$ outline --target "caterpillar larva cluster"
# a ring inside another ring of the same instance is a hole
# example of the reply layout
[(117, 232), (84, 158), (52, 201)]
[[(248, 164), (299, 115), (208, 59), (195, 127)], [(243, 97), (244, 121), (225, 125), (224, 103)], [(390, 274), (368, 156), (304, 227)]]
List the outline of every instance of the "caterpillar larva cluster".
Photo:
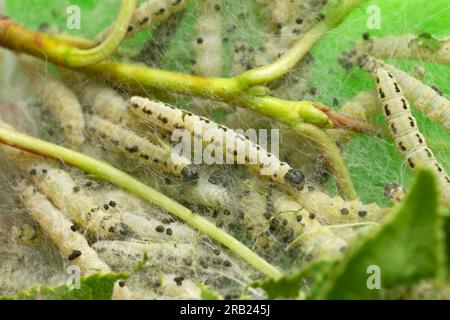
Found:
[(400, 86), (396, 81), (395, 77), (387, 70), (381, 67), (375, 69), (373, 74), (376, 80), (377, 91), (382, 107), (383, 113), (386, 119), (389, 123), (389, 127), (394, 137), (396, 145), (400, 152), (404, 155), (408, 165), (413, 171), (420, 166), (426, 166), (433, 170), (437, 175), (441, 189), (441, 198), (445, 206), (450, 207), (450, 178), (436, 159), (432, 151), (428, 148), (424, 137), (420, 132), (418, 128), (417, 123), (410, 110), (410, 105), (403, 94)]
[[(147, 0), (139, 5), (135, 10), (128, 27), (126, 35), (131, 36), (144, 29), (152, 27), (169, 18), (170, 16), (179, 12), (185, 8), (189, 1), (190, 0)], [(97, 43), (102, 42), (109, 34), (112, 28), (111, 26), (101, 33), (96, 39)]]
[(65, 218), (64, 214), (53, 206), (44, 195), (38, 192), (35, 188), (28, 186), (21, 192), (22, 200), (25, 206), (33, 217), (40, 225), (45, 232), (58, 247), (64, 256), (70, 261), (80, 267), (81, 271), (85, 274), (90, 274), (100, 272), (107, 273), (111, 271), (108, 265), (99, 258), (97, 254), (88, 244), (85, 238), (78, 232), (76, 227), (71, 222)]
[(147, 258), (146, 264), (156, 267), (158, 271), (169, 273), (175, 273), (185, 275), (190, 275), (195, 268), (195, 272), (208, 272), (209, 268), (228, 270), (233, 268), (234, 264), (228, 256), (219, 249), (210, 250), (204, 246), (196, 245), (192, 243), (160, 243), (138, 242), (116, 241), (99, 241), (94, 244), (93, 247), (100, 257), (117, 270), (132, 270), (138, 262), (143, 261), (146, 254)]
[(134, 128), (134, 124), (136, 121), (134, 115), (127, 110), (127, 102), (120, 94), (113, 89), (103, 84), (91, 80), (77, 72), (65, 69), (61, 69), (61, 73), (64, 80), (75, 92), (84, 106), (88, 106), (94, 113), (114, 123)]
[(50, 111), (63, 129), (64, 140), (70, 147), (77, 148), (84, 142), (84, 128), (85, 124), (81, 106), (75, 94), (61, 82), (49, 73), (39, 60), (30, 56), (20, 55), (19, 59), (20, 63), (36, 90), (39, 94), (44, 104)]
[(221, 75), (222, 71), (222, 58), (221, 13), (220, 15), (221, 7), (219, 1), (199, 1), (197, 5), (198, 9), (198, 16), (194, 27), (197, 34), (194, 42), (195, 62), (193, 69), (195, 74), (211, 77), (217, 77)]
[[(129, 108), (145, 121), (152, 123), (164, 131), (172, 132), (177, 129), (187, 130), (196, 139), (200, 139), (205, 144), (213, 144), (218, 147), (221, 151), (234, 159), (239, 155), (244, 155), (244, 161), (252, 167), (260, 171), (261, 175), (266, 175), (275, 181), (288, 184), (297, 188), (302, 188), (304, 181), (304, 177), (301, 172), (292, 168), (243, 135), (237, 133), (233, 130), (218, 124), (206, 118), (197, 116), (193, 114), (163, 103), (135, 96), (130, 99)], [(232, 147), (226, 145), (226, 141), (230, 141), (235, 145)]]
[(345, 55), (341, 61), (344, 66), (348, 66), (357, 65), (367, 72), (372, 73), (379, 67), (381, 67), (389, 71), (396, 79), (404, 91), (405, 95), (414, 106), (448, 131), (450, 131), (450, 101), (434, 89), (425, 84), (411, 75), (398, 69), (391, 65), (387, 64), (364, 53), (360, 53), (354, 49)]
[(318, 190), (312, 186), (305, 186), (305, 188), (296, 194), (292, 194), (292, 197), (297, 201), (309, 212), (317, 216), (318, 220), (326, 224), (333, 224), (359, 222), (370, 221), (378, 221), (383, 218), (387, 211), (387, 209), (380, 208), (377, 204), (373, 203), (369, 204), (364, 204), (358, 200), (347, 201), (338, 196), (332, 197)]
[(170, 221), (165, 223), (156, 219), (148, 218), (129, 212), (119, 210), (115, 201), (111, 200), (107, 203), (95, 203), (94, 199), (86, 194), (80, 185), (79, 187), (68, 173), (62, 170), (53, 168), (44, 164), (39, 165), (33, 165), (29, 171), (30, 179), (37, 185), (38, 189), (42, 190), (59, 209), (67, 213), (71, 219), (78, 225), (84, 228), (93, 235), (101, 239), (125, 239), (133, 236), (143, 239), (159, 242), (167, 241), (184, 242), (192, 241), (196, 236), (194, 231), (185, 225), (178, 222), (174, 222)]
[(189, 160), (169, 150), (164, 149), (135, 134), (130, 131), (101, 118), (96, 116), (92, 116), (87, 119), (87, 133), (93, 138), (100, 142), (102, 146), (114, 152), (118, 152), (128, 157), (136, 160), (144, 165), (158, 168), (180, 177), (185, 181), (191, 183), (197, 183), (199, 176), (197, 169), (191, 164)]
[(173, 300), (171, 299), (190, 300), (201, 300), (201, 289), (191, 280), (178, 275), (170, 274), (164, 274), (159, 276), (158, 282), (156, 285), (155, 291), (158, 295), (157, 299), (166, 299)]
[(121, 239), (132, 234), (128, 226), (124, 224), (121, 220), (110, 213), (102, 206), (96, 205), (90, 197), (86, 196), (80, 186), (77, 186), (69, 174), (64, 171), (45, 164), (32, 164), (28, 169), (28, 175), (31, 181), (33, 181), (39, 190), (47, 196), (57, 208), (66, 213), (69, 218), (77, 225), (84, 228), (91, 234), (100, 238), (117, 238)]
[(275, 223), (277, 228), (284, 229), (293, 241), (298, 238), (308, 260), (313, 259), (324, 259), (333, 258), (341, 254), (347, 247), (346, 241), (336, 235), (328, 228), (320, 223), (317, 219), (316, 215), (307, 211), (297, 202), (282, 194), (278, 193), (274, 195), (273, 202)]

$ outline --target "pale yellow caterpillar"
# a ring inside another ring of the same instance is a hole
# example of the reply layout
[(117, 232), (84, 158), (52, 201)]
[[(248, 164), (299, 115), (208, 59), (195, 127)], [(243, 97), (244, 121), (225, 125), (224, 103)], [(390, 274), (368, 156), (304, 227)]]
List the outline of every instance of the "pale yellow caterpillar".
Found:
[(19, 61), (21, 65), (26, 72), (33, 86), (41, 97), (44, 104), (50, 111), (63, 129), (64, 138), (66, 142), (70, 147), (77, 148), (84, 142), (84, 128), (85, 124), (81, 106), (77, 98), (73, 92), (62, 83), (50, 74), (39, 60), (30, 56), (20, 55)]
[[(304, 177), (301, 172), (292, 168), (286, 163), (282, 162), (276, 157), (246, 137), (222, 125), (217, 124), (210, 120), (193, 114), (163, 103), (135, 96), (130, 99), (129, 108), (145, 121), (155, 125), (164, 131), (172, 132), (177, 129), (187, 130), (196, 139), (200, 139), (205, 144), (211, 144), (217, 147), (229, 157), (235, 158), (239, 155), (245, 155), (243, 160), (252, 167), (260, 171), (261, 175), (268, 175), (272, 180), (283, 183), (287, 183), (296, 188), (302, 188), (304, 181)], [(226, 141), (231, 141), (235, 146), (225, 145)]]
[(191, 164), (189, 160), (173, 152), (164, 149), (135, 134), (130, 131), (101, 118), (96, 116), (92, 116), (87, 119), (87, 132), (90, 137), (94, 138), (109, 150), (120, 153), (141, 163), (147, 166), (158, 168), (180, 177), (185, 181), (191, 183), (197, 183), (199, 176), (197, 169)]
[[(131, 19), (126, 35), (130, 36), (144, 29), (152, 27), (169, 18), (170, 16), (179, 12), (185, 8), (189, 1), (190, 0), (147, 0), (139, 5), (135, 10)], [(108, 35), (113, 27), (109, 27), (100, 34), (96, 39), (97, 43), (102, 42)]]
[(333, 258), (341, 254), (347, 247), (346, 241), (334, 234), (330, 229), (323, 225), (317, 220), (317, 216), (313, 213), (307, 211), (297, 202), (282, 194), (276, 194), (273, 199), (275, 216), (279, 228), (283, 228), (293, 234), (294, 238), (299, 240), (299, 242), (302, 246), (308, 259), (326, 259)]
[(347, 223), (369, 221), (379, 221), (385, 214), (387, 210), (380, 207), (374, 203), (368, 204), (364, 204), (358, 200), (347, 201), (338, 196), (332, 197), (318, 190), (312, 186), (305, 186), (305, 188), (292, 196), (298, 202), (310, 213), (316, 215), (319, 220), (320, 221), (326, 224), (332, 224)]
[(350, 57), (352, 62), (350, 63), (357, 63), (361, 68), (370, 73), (373, 73), (379, 66), (389, 71), (396, 79), (404, 91), (405, 95), (414, 106), (448, 131), (450, 131), (450, 101), (435, 90), (407, 73), (381, 61), (365, 54), (358, 55), (357, 52), (353, 52), (353, 56)]
[(224, 188), (218, 185), (209, 183), (203, 176), (195, 186), (190, 186), (186, 188), (181, 192), (185, 199), (189, 201), (194, 203), (198, 203), (212, 208), (217, 208), (224, 207), (228, 202), (230, 198), (228, 191)]
[(144, 239), (155, 241), (164, 241), (187, 242), (192, 241), (195, 237), (195, 232), (188, 227), (178, 222), (169, 223), (166, 225), (162, 222), (155, 219), (145, 217), (129, 212), (118, 210), (114, 201), (106, 203), (95, 204), (94, 199), (84, 193), (81, 187), (76, 184), (69, 174), (62, 170), (53, 168), (50, 166), (44, 164), (40, 165), (33, 165), (29, 171), (30, 179), (36, 183), (37, 187), (45, 193), (56, 206), (68, 214), (72, 221), (84, 228), (92, 234), (101, 239), (122, 239), (134, 236)]
[(136, 121), (135, 116), (127, 110), (127, 102), (118, 92), (108, 86), (92, 80), (86, 77), (81, 74), (71, 70), (61, 68), (60, 71), (64, 81), (74, 90), (82, 104), (89, 107), (94, 113), (116, 124), (118, 124), (133, 128)]
[(221, 76), (222, 68), (222, 53), (221, 18), (219, 1), (201, 1), (197, 4), (198, 10), (198, 16), (194, 27), (197, 33), (194, 43), (195, 61), (193, 68), (194, 73), (200, 75), (211, 77), (217, 77)]
[(428, 148), (424, 137), (420, 132), (416, 122), (410, 110), (410, 105), (403, 94), (400, 86), (396, 81), (395, 77), (387, 70), (381, 67), (377, 67), (373, 73), (376, 80), (377, 91), (382, 107), (383, 113), (386, 119), (389, 123), (389, 127), (394, 137), (395, 141), (397, 147), (404, 156), (410, 169), (415, 170), (420, 166), (425, 166), (433, 170), (437, 175), (441, 189), (441, 196), (443, 204), (450, 208), (450, 179), (444, 170), (441, 164), (438, 163), (432, 151)]
[(450, 38), (448, 37), (441, 40), (435, 39), (435, 42), (440, 44), (438, 48), (431, 48), (420, 42), (421, 38), (428, 38), (433, 36), (423, 34), (418, 36), (410, 34), (406, 34), (404, 35), (390, 35), (376, 38), (370, 37), (359, 43), (355, 47), (358, 51), (362, 50), (367, 52), (371, 55), (377, 57), (384, 57), (389, 58), (393, 57), (409, 59), (415, 59), (423, 61), (428, 61), (443, 64), (450, 64)]
[(135, 267), (137, 263), (144, 260), (145, 254), (147, 258), (146, 264), (157, 267), (159, 271), (182, 274), (190, 274), (197, 267), (202, 267), (198, 271), (205, 271), (212, 267), (216, 269), (232, 269), (234, 264), (229, 257), (218, 249), (210, 250), (204, 246), (196, 245), (192, 243), (158, 243), (140, 242), (118, 241), (99, 241), (94, 244), (93, 247), (100, 257), (106, 261), (112, 266), (119, 270), (131, 270)]
[(107, 273), (111, 271), (108, 265), (99, 258), (94, 250), (90, 248), (85, 238), (79, 233), (74, 225), (70, 221), (66, 219), (63, 213), (57, 209), (49, 202), (45, 196), (29, 185), (22, 193), (22, 200), (25, 206), (33, 217), (40, 225), (45, 232), (58, 247), (64, 256), (71, 262), (80, 267), (81, 271), (85, 274), (90, 274), (100, 272)]
[[(250, 189), (248, 190), (244, 190), (244, 196), (239, 199), (239, 209), (242, 216), (239, 223), (245, 227), (252, 240), (252, 247), (262, 252), (268, 252), (274, 254), (277, 249), (277, 240), (270, 230), (270, 219), (273, 215), (273, 208), (268, 205), (266, 196), (254, 190)], [(249, 185), (253, 185), (253, 180), (246, 180), (244, 184)]]
[(93, 235), (100, 238), (123, 238), (131, 235), (131, 229), (119, 219), (99, 205), (94, 204), (91, 198), (85, 195), (80, 186), (77, 186), (69, 174), (66, 172), (43, 163), (44, 164), (34, 164), (28, 167), (28, 175), (31, 181), (35, 183), (38, 189), (46, 195), (58, 209), (66, 213), (69, 218), (76, 224), (84, 228)]

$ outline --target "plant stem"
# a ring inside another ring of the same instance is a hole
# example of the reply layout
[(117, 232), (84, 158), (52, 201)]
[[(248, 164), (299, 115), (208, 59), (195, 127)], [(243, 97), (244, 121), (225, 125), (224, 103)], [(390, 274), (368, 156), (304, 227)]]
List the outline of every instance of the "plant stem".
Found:
[[(83, 49), (69, 45), (72, 40), (68, 39), (58, 40), (49, 36), (45, 37), (39, 36), (39, 33), (27, 32), (28, 30), (21, 26), (7, 19), (1, 19), (1, 33), (6, 32), (3, 36), (15, 43), (15, 50), (19, 51), (23, 51), (34, 54), (58, 64), (73, 68), (83, 67), (96, 64), (108, 58), (118, 47), (124, 38), (127, 31), (128, 25), (132, 17), (136, 4), (136, 0), (122, 0), (120, 11), (116, 22), (111, 32), (105, 40), (99, 45), (89, 49)], [(78, 38), (77, 42), (82, 42)], [(20, 38), (13, 39), (18, 36)], [(4, 42), (0, 39), (0, 43)]]
[(244, 245), (236, 239), (217, 227), (207, 220), (199, 216), (175, 201), (105, 162), (97, 160), (82, 154), (60, 146), (35, 138), (25, 135), (9, 129), (0, 127), (0, 142), (19, 149), (59, 160), (77, 167), (127, 190), (160, 207), (168, 211), (189, 224), (203, 233), (227, 247), (259, 271), (273, 278), (277, 278), (281, 276), (281, 272)]
[(341, 23), (346, 16), (355, 8), (367, 0), (341, 0), (330, 6), (325, 14), (326, 18), (324, 21), (319, 23), (298, 40), (293, 47), (288, 50), (281, 58), (270, 64), (249, 70), (238, 76), (241, 81), (249, 85), (258, 85), (265, 84), (280, 78), (290, 71), (310, 50), (324, 34)]
[[(181, 73), (149, 68), (145, 66), (129, 64), (109, 60), (105, 60), (97, 64), (77, 69), (94, 77), (102, 78), (121, 86), (125, 89), (134, 93), (146, 95), (153, 90), (173, 92), (222, 101), (242, 107), (252, 109), (275, 118), (289, 125), (295, 124), (304, 121), (323, 127), (330, 127), (330, 122), (334, 128), (344, 127), (355, 131), (370, 132), (370, 125), (346, 116), (331, 112), (329, 108), (324, 109), (323, 105), (306, 101), (288, 101), (269, 96), (255, 94), (249, 86), (240, 77), (232, 78), (207, 78)], [(67, 63), (65, 56), (73, 48), (64, 41), (59, 41), (55, 38), (46, 34), (32, 31), (8, 19), (0, 19), (0, 45), (21, 52), (25, 52), (43, 58), (61, 66), (70, 67)], [(287, 105), (293, 107), (292, 112), (286, 112)], [(281, 117), (277, 112), (284, 113)], [(328, 115), (334, 115), (333, 119)]]
[(317, 145), (324, 156), (330, 169), (335, 177), (336, 183), (342, 197), (346, 200), (354, 200), (358, 197), (346, 165), (339, 149), (330, 136), (320, 129), (310, 124), (303, 123), (296, 126), (294, 130), (301, 135), (313, 141)]
[(249, 70), (237, 77), (245, 83), (253, 85), (265, 84), (281, 77), (291, 70), (304, 56), (321, 37), (325, 34), (328, 29), (325, 24), (320, 23), (309, 31), (290, 49), (279, 59), (273, 63), (260, 67)]

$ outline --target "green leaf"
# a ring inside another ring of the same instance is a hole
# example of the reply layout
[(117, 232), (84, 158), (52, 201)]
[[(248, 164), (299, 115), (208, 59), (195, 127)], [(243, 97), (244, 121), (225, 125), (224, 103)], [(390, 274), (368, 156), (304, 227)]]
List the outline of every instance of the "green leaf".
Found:
[(201, 299), (204, 300), (223, 300), (223, 297), (217, 292), (211, 289), (207, 286), (203, 284), (195, 282), (197, 283), (195, 283), (201, 290)]
[(286, 275), (278, 279), (268, 278), (251, 283), (249, 287), (258, 287), (263, 289), (267, 294), (269, 299), (284, 298), (299, 298), (300, 283), (303, 281), (308, 281), (311, 286), (308, 291), (309, 291), (308, 298), (314, 298), (314, 297), (320, 289), (330, 270), (335, 266), (336, 262), (334, 261), (319, 261), (310, 264), (294, 273)]
[(416, 39), (412, 40), (413, 43), (418, 42), (416, 43), (420, 46), (425, 47), (435, 52), (436, 51), (442, 46), (443, 42), (443, 40), (441, 40), (435, 37), (428, 33), (420, 33)]
[(368, 286), (372, 273), (368, 271), (369, 266), (379, 267), (382, 288), (390, 288), (400, 285), (409, 285), (424, 279), (436, 277), (443, 269), (444, 256), (443, 252), (442, 221), (438, 211), (438, 197), (436, 180), (432, 172), (425, 170), (419, 170), (413, 186), (407, 197), (401, 205), (397, 207), (387, 221), (377, 230), (349, 252), (343, 261), (334, 269), (320, 298), (335, 299), (373, 299), (379, 297), (381, 291), (377, 289), (370, 290)]
[(80, 289), (71, 289), (64, 284), (57, 287), (37, 286), (24, 291), (19, 292), (16, 299), (27, 300), (109, 300), (111, 299), (115, 282), (121, 279), (126, 279), (130, 275), (127, 273), (111, 273), (107, 274), (96, 274), (86, 277), (81, 277), (80, 282)]

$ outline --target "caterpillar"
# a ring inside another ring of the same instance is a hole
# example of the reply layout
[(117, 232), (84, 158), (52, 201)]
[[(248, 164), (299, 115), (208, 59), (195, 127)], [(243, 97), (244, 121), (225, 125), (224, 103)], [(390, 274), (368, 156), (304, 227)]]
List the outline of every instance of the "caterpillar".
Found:
[[(251, 189), (243, 191), (243, 195), (239, 200), (239, 209), (241, 217), (240, 224), (243, 225), (249, 234), (252, 240), (252, 246), (262, 253), (266, 253), (269, 255), (275, 254), (279, 248), (278, 241), (270, 230), (270, 225), (269, 220), (273, 215), (274, 213), (272, 208), (268, 208), (266, 198), (261, 194)], [(243, 183), (246, 185), (253, 185), (251, 181), (248, 180)]]
[(201, 177), (198, 183), (194, 186), (189, 186), (188, 188), (184, 188), (181, 193), (183, 197), (187, 200), (194, 203), (198, 203), (203, 205), (207, 207), (216, 208), (221, 208), (226, 206), (230, 199), (230, 196), (227, 190), (224, 188), (215, 184), (210, 183), (203, 177)]
[(376, 68), (381, 67), (389, 71), (396, 79), (404, 91), (405, 95), (414, 106), (448, 131), (450, 131), (450, 101), (447, 99), (434, 89), (428, 86), (421, 81), (415, 78), (411, 75), (398, 69), (391, 65), (385, 63), (366, 54), (360, 54), (355, 50), (345, 55), (351, 65), (356, 64), (369, 73), (373, 73)]
[(347, 201), (338, 196), (332, 197), (318, 190), (314, 187), (308, 184), (303, 190), (290, 195), (310, 213), (316, 215), (319, 221), (327, 225), (332, 224), (348, 223), (364, 221), (379, 221), (389, 210), (381, 208), (374, 203), (364, 204), (357, 200)]
[(450, 51), (450, 38), (448, 37), (441, 40), (436, 39), (435, 43), (439, 43), (439, 48), (429, 48), (420, 41), (422, 38), (427, 39), (432, 36), (425, 34), (417, 35), (407, 34), (395, 36), (387, 36), (375, 38), (371, 37), (367, 34), (364, 38), (365, 41), (363, 41), (355, 45), (356, 50), (367, 52), (372, 56), (389, 58), (394, 57), (408, 59), (414, 59), (424, 61), (428, 61), (446, 65), (450, 64), (450, 60), (448, 52)]
[(402, 92), (401, 86), (396, 81), (393, 75), (387, 70), (381, 67), (377, 67), (373, 72), (376, 82), (378, 96), (381, 103), (384, 116), (389, 123), (389, 127), (394, 137), (396, 145), (399, 150), (405, 157), (409, 167), (414, 171), (418, 166), (422, 165), (428, 167), (434, 171), (438, 178), (441, 189), (441, 197), (444, 205), (450, 208), (450, 179), (436, 159), (432, 151), (428, 148), (424, 137), (420, 132), (416, 122), (410, 110), (409, 104)]
[(196, 168), (191, 164), (189, 160), (173, 152), (164, 149), (135, 134), (130, 131), (101, 118), (96, 116), (92, 116), (87, 119), (87, 132), (89, 136), (94, 138), (99, 141), (102, 145), (110, 150), (121, 153), (127, 157), (137, 160), (140, 163), (161, 169), (180, 177), (185, 181), (193, 184), (198, 182), (199, 174)]
[[(292, 168), (286, 163), (282, 162), (277, 158), (244, 136), (222, 125), (217, 124), (206, 118), (195, 115), (189, 112), (185, 112), (181, 110), (161, 102), (151, 100), (135, 96), (130, 99), (129, 108), (145, 121), (150, 122), (165, 131), (171, 132), (177, 129), (182, 129), (186, 130), (191, 134), (196, 134), (195, 139), (202, 139), (202, 143), (213, 143), (226, 152), (228, 156), (235, 158), (238, 154), (245, 154), (245, 162), (255, 164), (250, 166), (258, 169), (262, 175), (267, 175), (275, 181), (288, 184), (296, 188), (302, 188), (304, 181), (304, 177), (301, 172)], [(232, 141), (236, 148), (225, 147), (225, 141)], [(201, 137), (198, 137), (197, 129), (201, 129)], [(208, 138), (211, 133), (213, 134)]]
[[(190, 0), (147, 0), (139, 5), (135, 10), (128, 27), (126, 35), (131, 36), (144, 29), (152, 27), (169, 18), (170, 16), (179, 12), (185, 8), (189, 1)], [(109, 27), (97, 36), (96, 41), (98, 43), (102, 42), (109, 34), (112, 28), (113, 27)]]
[(316, 215), (305, 210), (302, 205), (285, 195), (279, 193), (275, 195), (273, 203), (274, 203), (275, 218), (272, 223), (278, 228), (284, 230), (291, 242), (298, 238), (304, 250), (308, 260), (315, 259), (326, 259), (333, 258), (341, 254), (347, 248), (347, 244), (345, 240), (335, 235), (332, 231), (322, 224), (316, 219)]
[(19, 57), (19, 62), (38, 93), (41, 97), (43, 102), (48, 108), (60, 125), (62, 127), (65, 141), (71, 148), (78, 148), (84, 141), (84, 128), (85, 124), (81, 106), (77, 98), (73, 92), (62, 83), (54, 77), (50, 75), (41, 62), (36, 58), (22, 54)]
[[(318, 22), (324, 18), (322, 14), (320, 13), (327, 0), (312, 0), (304, 1), (295, 9), (297, 5), (296, 1), (292, 2), (288, 0), (286, 1), (278, 1), (274, 2), (274, 7), (271, 11), (276, 17), (277, 13), (277, 7), (291, 8), (289, 16), (286, 20), (282, 22), (274, 23), (275, 29), (275, 36), (270, 36), (266, 42), (259, 49), (257, 53), (255, 53), (253, 60), (256, 66), (264, 65), (273, 61), (281, 57), (303, 34), (309, 30)], [(281, 2), (287, 2), (284, 4)]]
[(221, 75), (222, 71), (222, 52), (221, 21), (220, 8), (219, 1), (200, 1), (198, 4), (198, 16), (194, 27), (197, 33), (194, 43), (195, 61), (193, 68), (194, 73), (199, 75), (211, 77), (217, 77)]
[(114, 241), (98, 241), (92, 246), (99, 256), (110, 264), (118, 269), (132, 270), (139, 261), (143, 261), (145, 254), (147, 258), (146, 264), (157, 267), (159, 271), (187, 275), (191, 274), (197, 265), (202, 268), (197, 270), (197, 272), (205, 272), (208, 268), (213, 266), (217, 269), (229, 269), (233, 267), (233, 263), (229, 257), (218, 249), (210, 250), (203, 246), (195, 245), (192, 243), (161, 243)]
[(67, 214), (69, 218), (79, 226), (83, 227), (90, 233), (100, 238), (122, 238), (130, 236), (132, 233), (129, 227), (104, 208), (94, 204), (91, 198), (82, 193), (81, 186), (77, 186), (69, 174), (62, 170), (54, 168), (46, 164), (33, 164), (28, 167), (28, 177), (37, 187), (41, 191), (50, 199), (55, 206)]
[(44, 195), (31, 186), (24, 188), (21, 194), (21, 199), (25, 207), (46, 233), (58, 247), (62, 253), (68, 260), (77, 265), (84, 274), (90, 274), (100, 272), (107, 273), (111, 271), (108, 265), (99, 258), (97, 254), (88, 244), (86, 240), (81, 234), (76, 231), (76, 227), (68, 220), (64, 216), (64, 214), (53, 206)]

